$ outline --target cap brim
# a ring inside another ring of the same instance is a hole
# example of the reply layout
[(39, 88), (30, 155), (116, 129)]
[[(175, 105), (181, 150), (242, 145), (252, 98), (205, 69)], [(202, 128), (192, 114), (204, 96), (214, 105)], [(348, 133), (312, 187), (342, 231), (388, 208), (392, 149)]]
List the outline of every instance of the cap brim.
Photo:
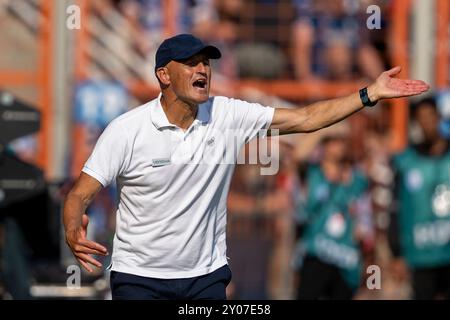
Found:
[(187, 59), (197, 54), (203, 53), (206, 54), (209, 59), (218, 59), (222, 57), (220, 50), (216, 47), (211, 45), (207, 45), (200, 48), (196, 48), (189, 52), (183, 52), (183, 54), (179, 54), (176, 58), (172, 59), (176, 61)]
[(206, 46), (198, 52), (196, 53), (205, 53), (211, 59), (218, 59), (222, 57), (220, 50), (216, 47), (211, 45), (207, 45), (209, 46)]

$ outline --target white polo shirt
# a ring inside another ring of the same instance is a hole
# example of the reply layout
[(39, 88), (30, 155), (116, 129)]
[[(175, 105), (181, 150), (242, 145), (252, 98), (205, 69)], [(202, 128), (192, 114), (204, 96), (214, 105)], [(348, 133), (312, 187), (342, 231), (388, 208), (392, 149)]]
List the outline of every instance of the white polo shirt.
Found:
[(213, 97), (199, 106), (196, 118), (186, 132), (170, 123), (160, 103), (161, 95), (157, 98), (114, 119), (103, 132), (82, 171), (96, 179), (105, 187), (116, 179), (119, 192), (119, 200), (112, 257), (112, 270), (148, 277), (167, 279), (195, 277), (209, 273), (227, 264), (226, 251), (226, 202), (237, 153), (245, 143), (270, 126), (274, 112), (273, 108), (224, 97)]

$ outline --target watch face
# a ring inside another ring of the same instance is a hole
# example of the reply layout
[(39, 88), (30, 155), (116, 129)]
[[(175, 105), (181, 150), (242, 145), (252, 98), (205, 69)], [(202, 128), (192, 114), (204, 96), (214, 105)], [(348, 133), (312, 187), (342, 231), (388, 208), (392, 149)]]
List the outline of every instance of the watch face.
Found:
[(360, 97), (361, 100), (364, 106), (368, 106), (371, 107), (377, 104), (376, 100), (375, 102), (370, 101), (367, 91), (367, 86), (359, 91)]

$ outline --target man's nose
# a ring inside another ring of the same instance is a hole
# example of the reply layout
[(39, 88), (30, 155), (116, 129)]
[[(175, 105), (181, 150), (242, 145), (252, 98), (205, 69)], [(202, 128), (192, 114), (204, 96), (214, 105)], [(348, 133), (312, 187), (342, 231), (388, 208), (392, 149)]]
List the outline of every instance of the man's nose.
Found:
[(207, 65), (205, 63), (201, 62), (200, 62), (196, 65), (196, 69), (195, 71), (202, 74), (206, 76), (207, 74)]

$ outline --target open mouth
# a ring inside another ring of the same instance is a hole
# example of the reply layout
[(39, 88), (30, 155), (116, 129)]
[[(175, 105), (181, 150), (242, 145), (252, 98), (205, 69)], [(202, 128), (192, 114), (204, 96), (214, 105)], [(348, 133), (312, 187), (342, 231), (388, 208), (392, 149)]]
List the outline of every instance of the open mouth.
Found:
[(194, 87), (202, 89), (206, 89), (207, 83), (206, 79), (199, 79), (195, 81), (194, 80), (193, 85)]

